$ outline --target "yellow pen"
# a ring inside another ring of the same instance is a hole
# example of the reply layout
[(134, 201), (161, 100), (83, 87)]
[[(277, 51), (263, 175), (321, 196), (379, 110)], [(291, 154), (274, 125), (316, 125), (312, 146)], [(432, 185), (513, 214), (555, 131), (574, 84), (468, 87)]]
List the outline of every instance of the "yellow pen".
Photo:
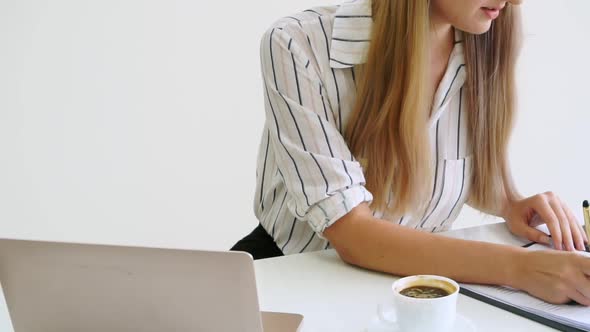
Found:
[[(585, 225), (585, 230), (589, 240), (590, 240), (590, 205), (588, 201), (586, 200), (584, 200), (583, 205), (583, 210)], [(589, 250), (590, 252), (589, 248), (586, 248), (588, 252)], [(590, 242), (589, 244), (586, 246), (590, 246)]]

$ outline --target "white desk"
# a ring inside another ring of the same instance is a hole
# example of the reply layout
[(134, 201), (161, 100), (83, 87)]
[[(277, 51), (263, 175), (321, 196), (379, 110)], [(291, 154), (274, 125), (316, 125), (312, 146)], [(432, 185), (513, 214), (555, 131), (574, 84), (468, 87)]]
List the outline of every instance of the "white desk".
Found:
[[(364, 270), (343, 263), (334, 250), (317, 252), (256, 261), (255, 266), (260, 305), (262, 310), (300, 313), (304, 315), (304, 332), (323, 332), (327, 331), (348, 332), (362, 332), (375, 313), (378, 303), (382, 302), (396, 277)], [(553, 329), (462, 295), (458, 299), (458, 313), (470, 320), (476, 325), (478, 332), (490, 331), (556, 331)], [(446, 232), (445, 236), (513, 245), (522, 245), (526, 243), (510, 234), (503, 223)]]
[[(382, 301), (391, 284), (396, 278), (392, 276), (373, 272), (350, 266), (342, 262), (333, 250), (256, 261), (255, 266), (261, 310), (302, 313), (305, 317), (303, 332), (323, 332), (327, 331), (348, 332), (361, 332), (369, 320), (375, 313), (377, 304)], [(552, 329), (462, 295), (460, 295), (458, 303), (458, 312), (476, 324), (478, 332), (491, 331), (525, 331), (529, 332), (556, 331)], [(514, 245), (522, 245), (524, 242), (512, 236), (502, 223), (447, 232), (446, 236)], [(0, 288), (0, 331), (5, 332), (13, 331)]]

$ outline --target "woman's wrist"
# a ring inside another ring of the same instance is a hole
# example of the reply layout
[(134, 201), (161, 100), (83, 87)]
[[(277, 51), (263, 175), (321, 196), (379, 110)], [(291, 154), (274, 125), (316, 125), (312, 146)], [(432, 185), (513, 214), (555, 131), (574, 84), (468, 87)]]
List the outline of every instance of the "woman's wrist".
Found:
[(518, 247), (514, 250), (510, 252), (506, 272), (504, 285), (517, 289), (523, 289), (522, 281), (523, 277), (527, 275), (526, 269), (527, 265), (527, 258), (528, 252), (526, 249)]
[(498, 216), (502, 218), (506, 221), (508, 221), (512, 210), (514, 205), (517, 203), (517, 199), (512, 199), (506, 198), (501, 206)]

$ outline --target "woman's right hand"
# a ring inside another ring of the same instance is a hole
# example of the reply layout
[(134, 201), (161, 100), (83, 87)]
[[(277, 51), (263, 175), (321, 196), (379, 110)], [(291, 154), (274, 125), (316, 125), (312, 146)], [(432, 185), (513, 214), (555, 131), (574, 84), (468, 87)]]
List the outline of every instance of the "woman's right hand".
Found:
[(568, 252), (548, 250), (540, 251), (527, 251), (522, 253), (521, 260), (518, 269), (519, 271), (515, 279), (517, 288), (524, 290), (530, 294), (541, 299), (554, 304), (562, 304), (570, 302), (572, 300), (582, 305), (590, 306), (590, 258), (574, 252)]

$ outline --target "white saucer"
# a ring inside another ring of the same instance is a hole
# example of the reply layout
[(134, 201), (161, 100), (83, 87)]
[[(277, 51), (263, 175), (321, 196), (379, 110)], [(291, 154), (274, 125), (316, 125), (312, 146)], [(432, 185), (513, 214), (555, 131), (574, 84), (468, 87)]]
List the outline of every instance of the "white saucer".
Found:
[[(391, 324), (380, 321), (376, 314), (371, 320), (368, 325), (363, 332), (402, 332), (396, 324)], [(477, 330), (473, 322), (467, 318), (462, 315), (458, 314), (457, 315), (453, 326), (450, 331), (457, 332), (476, 332)]]

